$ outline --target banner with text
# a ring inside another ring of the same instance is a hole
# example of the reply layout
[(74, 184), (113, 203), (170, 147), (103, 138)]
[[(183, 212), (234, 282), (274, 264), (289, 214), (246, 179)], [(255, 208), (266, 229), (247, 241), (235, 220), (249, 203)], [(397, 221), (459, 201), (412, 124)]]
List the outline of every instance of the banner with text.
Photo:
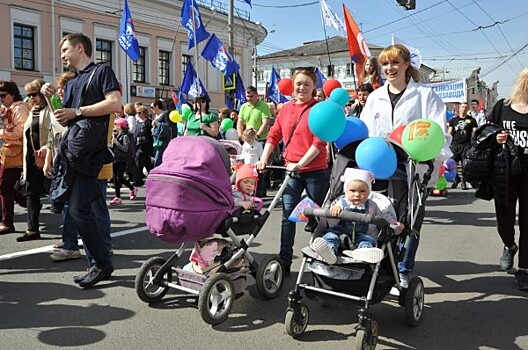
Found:
[(439, 95), (442, 99), (444, 103), (455, 102), (467, 102), (467, 85), (465, 79), (455, 80), (446, 82), (432, 83), (426, 85), (432, 88), (435, 93)]

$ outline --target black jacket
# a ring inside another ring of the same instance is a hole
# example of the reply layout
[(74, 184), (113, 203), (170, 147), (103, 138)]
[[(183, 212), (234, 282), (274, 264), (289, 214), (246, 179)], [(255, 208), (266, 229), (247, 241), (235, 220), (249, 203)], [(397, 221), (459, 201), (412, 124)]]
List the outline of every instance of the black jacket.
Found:
[(506, 205), (509, 181), (510, 177), (519, 174), (521, 170), (520, 159), (517, 153), (517, 148), (514, 144), (512, 139), (508, 138), (507, 142), (501, 145), (497, 143), (496, 138), (497, 134), (503, 131), (504, 129), (494, 124), (485, 124), (477, 129), (472, 139), (472, 146), (463, 159), (463, 171), (464, 179), (475, 185), (480, 184), (476, 193), (476, 197), (488, 200), (495, 199), (497, 205), (502, 206)]

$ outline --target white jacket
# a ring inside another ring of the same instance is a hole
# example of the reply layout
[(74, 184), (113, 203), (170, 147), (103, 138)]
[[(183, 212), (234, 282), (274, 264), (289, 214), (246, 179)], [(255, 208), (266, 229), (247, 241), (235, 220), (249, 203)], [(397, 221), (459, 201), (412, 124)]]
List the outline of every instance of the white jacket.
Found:
[[(443, 149), (440, 155), (435, 158), (435, 170), (427, 187), (434, 187), (438, 178), (438, 172), (440, 164), (446, 159), (452, 156), (449, 146), (450, 142), (450, 138), (447, 134), (446, 109), (445, 105), (439, 96), (429, 87), (417, 83), (411, 78), (402, 96), (396, 105), (393, 111), (388, 92), (388, 83), (377, 89), (369, 95), (364, 108), (361, 114), (361, 119), (367, 126), (369, 130), (369, 136), (374, 136), (389, 137), (393, 130), (402, 125), (406, 125), (415, 120), (420, 119), (431, 119), (440, 125), (446, 135)], [(425, 166), (419, 165), (419, 173), (425, 172)]]

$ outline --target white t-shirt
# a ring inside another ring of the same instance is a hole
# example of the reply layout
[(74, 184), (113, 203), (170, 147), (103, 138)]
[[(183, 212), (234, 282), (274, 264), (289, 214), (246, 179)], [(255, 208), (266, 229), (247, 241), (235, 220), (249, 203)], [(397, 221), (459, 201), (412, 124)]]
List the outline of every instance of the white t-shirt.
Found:
[(245, 142), (242, 147), (242, 151), (240, 155), (236, 157), (239, 160), (243, 160), (245, 164), (254, 164), (258, 161), (259, 161), (261, 157), (263, 152), (263, 148), (261, 144), (257, 141), (255, 141), (251, 144)]

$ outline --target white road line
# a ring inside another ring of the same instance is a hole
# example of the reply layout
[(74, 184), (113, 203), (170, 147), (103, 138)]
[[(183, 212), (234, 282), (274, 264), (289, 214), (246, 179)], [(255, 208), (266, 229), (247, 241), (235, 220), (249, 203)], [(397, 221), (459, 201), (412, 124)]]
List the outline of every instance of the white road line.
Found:
[[(0, 261), (4, 261), (16, 258), (35, 254), (48, 252), (52, 252), (55, 248), (52, 245), (43, 247), (7, 254), (0, 256)], [(112, 233), (111, 236), (113, 238), (122, 236), (130, 234), (147, 230), (146, 226), (140, 227)], [(82, 240), (79, 239), (78, 245), (82, 245)]]

